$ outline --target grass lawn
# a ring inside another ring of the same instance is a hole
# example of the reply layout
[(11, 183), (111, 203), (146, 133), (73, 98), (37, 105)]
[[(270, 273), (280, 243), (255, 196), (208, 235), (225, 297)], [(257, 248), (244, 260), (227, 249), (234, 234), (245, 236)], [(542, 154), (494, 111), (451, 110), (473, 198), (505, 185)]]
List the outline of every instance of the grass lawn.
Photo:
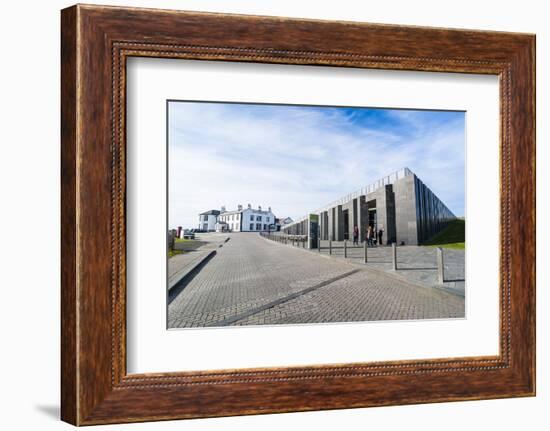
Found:
[(425, 246), (440, 247), (456, 249), (465, 249), (465, 220), (461, 219), (458, 219), (453, 221), (443, 230), (424, 243)]
[(201, 247), (206, 244), (206, 242), (196, 239), (181, 239), (177, 238), (175, 241), (174, 248), (176, 250), (180, 250), (186, 252), (195, 250)]
[(182, 250), (168, 250), (168, 258), (170, 258), (176, 255), (182, 254), (185, 252)]

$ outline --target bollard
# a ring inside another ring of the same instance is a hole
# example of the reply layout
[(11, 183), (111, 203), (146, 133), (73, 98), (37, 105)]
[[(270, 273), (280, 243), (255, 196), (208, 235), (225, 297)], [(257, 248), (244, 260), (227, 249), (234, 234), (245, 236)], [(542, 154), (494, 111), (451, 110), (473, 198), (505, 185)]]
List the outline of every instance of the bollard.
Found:
[(347, 241), (348, 240), (344, 239), (344, 258), (347, 258)]
[(438, 277), (438, 284), (443, 285), (444, 283), (444, 266), (443, 251), (441, 247), (437, 247), (436, 250), (437, 259)]
[(321, 253), (321, 239), (319, 235), (318, 238), (318, 252)]
[(397, 270), (397, 264), (396, 247), (396, 243), (392, 243), (392, 268), (394, 271)]
[(364, 263), (367, 263), (367, 249), (368, 251), (367, 243), (368, 242), (364, 241)]
[(332, 237), (329, 237), (329, 255), (332, 255)]

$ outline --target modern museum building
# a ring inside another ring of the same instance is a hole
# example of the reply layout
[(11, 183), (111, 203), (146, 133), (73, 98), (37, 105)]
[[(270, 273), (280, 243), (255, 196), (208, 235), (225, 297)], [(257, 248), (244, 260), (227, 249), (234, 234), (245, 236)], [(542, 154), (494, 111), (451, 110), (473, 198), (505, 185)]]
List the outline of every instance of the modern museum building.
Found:
[(311, 228), (310, 221), (315, 218), (315, 231), (319, 232), (321, 240), (341, 241), (353, 238), (354, 226), (358, 226), (360, 241), (364, 241), (369, 225), (376, 232), (383, 229), (383, 244), (395, 243), (399, 245), (420, 245), (445, 227), (455, 216), (439, 198), (408, 168), (403, 168), (357, 191), (339, 199), (282, 228), (283, 233), (294, 235), (308, 235)]

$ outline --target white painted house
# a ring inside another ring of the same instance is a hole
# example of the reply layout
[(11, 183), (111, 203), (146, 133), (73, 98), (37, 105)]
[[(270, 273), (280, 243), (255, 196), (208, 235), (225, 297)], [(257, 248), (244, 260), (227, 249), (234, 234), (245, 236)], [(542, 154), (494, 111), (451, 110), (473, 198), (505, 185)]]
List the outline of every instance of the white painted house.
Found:
[(223, 206), (217, 218), (216, 230), (219, 231), (246, 232), (258, 232), (275, 231), (275, 216), (271, 210), (271, 206), (266, 210), (262, 210), (261, 206), (254, 210), (249, 203), (248, 207), (243, 209), (242, 205), (238, 205), (237, 210), (227, 212)]
[(216, 230), (216, 225), (220, 211), (218, 210), (209, 210), (199, 215), (199, 224), (198, 229), (203, 231), (207, 231), (207, 232)]

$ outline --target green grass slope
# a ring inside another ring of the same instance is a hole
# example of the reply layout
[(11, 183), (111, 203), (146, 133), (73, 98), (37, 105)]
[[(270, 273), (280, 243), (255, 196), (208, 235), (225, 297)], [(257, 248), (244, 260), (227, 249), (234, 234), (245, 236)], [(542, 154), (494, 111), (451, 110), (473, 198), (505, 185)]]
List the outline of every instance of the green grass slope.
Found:
[(459, 249), (465, 249), (465, 219), (456, 219), (449, 223), (447, 227), (422, 244), (426, 246), (441, 247)]

